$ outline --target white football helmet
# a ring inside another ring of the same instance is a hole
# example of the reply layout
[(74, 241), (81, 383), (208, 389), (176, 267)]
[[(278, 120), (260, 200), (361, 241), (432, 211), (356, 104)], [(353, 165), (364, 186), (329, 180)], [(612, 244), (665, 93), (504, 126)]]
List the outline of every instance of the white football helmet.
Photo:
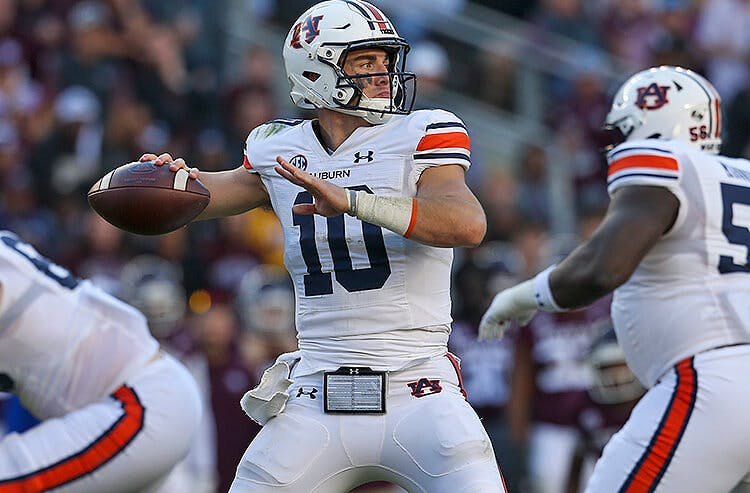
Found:
[(609, 150), (618, 144), (628, 140), (655, 138), (680, 140), (697, 147), (706, 152), (718, 154), (721, 146), (721, 101), (717, 91), (709, 81), (691, 70), (672, 66), (660, 66), (641, 71), (628, 79), (619, 89), (615, 97), (610, 111), (606, 118), (605, 130), (614, 131), (610, 144), (604, 150)]
[[(325, 108), (361, 117), (373, 124), (385, 123), (394, 114), (408, 114), (412, 108), (415, 92), (415, 75), (405, 71), (406, 56), (410, 48), (407, 42), (399, 36), (390, 20), (377, 8), (369, 3), (359, 0), (328, 0), (315, 5), (300, 16), (287, 35), (283, 51), (291, 98), (298, 107), (306, 109)], [(341, 68), (349, 52), (365, 48), (382, 48), (390, 55), (390, 69), (387, 73), (347, 76)], [(358, 84), (363, 77), (386, 76), (390, 79), (391, 89), (389, 98), (369, 98), (364, 95)]]
[(134, 258), (123, 266), (120, 279), (121, 283), (120, 298), (142, 312), (147, 318), (151, 332), (157, 339), (164, 339), (171, 335), (178, 327), (186, 312), (186, 297), (184, 288), (182, 284), (182, 269), (176, 265), (160, 257), (149, 254), (143, 254)]
[(260, 334), (266, 337), (281, 336), (294, 333), (295, 323), (295, 298), (294, 287), (288, 273), (281, 268), (262, 264), (253, 268), (243, 275), (238, 287), (235, 303), (243, 328), (248, 331)]
[(624, 354), (616, 338), (615, 331), (611, 329), (606, 332), (593, 343), (590, 352), (587, 357), (587, 362), (593, 374), (592, 384), (588, 390), (589, 395), (595, 402), (603, 404), (619, 404), (626, 403), (639, 398), (644, 394), (645, 390), (630, 369), (625, 359)]

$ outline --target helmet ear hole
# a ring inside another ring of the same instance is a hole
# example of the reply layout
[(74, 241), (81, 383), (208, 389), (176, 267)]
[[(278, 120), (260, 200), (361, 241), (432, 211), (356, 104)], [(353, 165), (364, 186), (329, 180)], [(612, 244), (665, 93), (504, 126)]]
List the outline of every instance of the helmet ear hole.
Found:
[(309, 71), (304, 71), (302, 74), (304, 77), (313, 82), (317, 81), (321, 76), (321, 74), (315, 72)]

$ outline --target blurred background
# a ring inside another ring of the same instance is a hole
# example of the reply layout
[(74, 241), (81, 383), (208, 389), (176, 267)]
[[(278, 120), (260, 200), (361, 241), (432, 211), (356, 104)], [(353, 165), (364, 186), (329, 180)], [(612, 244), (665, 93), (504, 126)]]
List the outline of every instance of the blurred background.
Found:
[[(0, 227), (13, 230), (46, 255), (145, 311), (156, 336), (186, 363), (201, 384), (208, 412), (195, 448), (176, 473), (191, 478), (195, 493), (226, 492), (241, 454), (258, 429), (237, 406), (242, 393), (255, 384), (269, 360), (295, 346), (293, 292), (283, 266), (280, 227), (271, 211), (260, 210), (236, 217), (199, 223), (162, 237), (141, 237), (117, 231), (91, 212), (84, 197), (91, 184), (106, 172), (147, 152), (169, 152), (204, 170), (229, 169), (242, 163), (244, 139), (252, 128), (272, 118), (301, 116), (289, 99), (281, 55), (282, 42), (293, 20), (315, 1), (297, 0), (0, 0)], [(599, 401), (594, 390), (604, 374), (591, 355), (609, 327), (609, 300), (567, 315), (538, 317), (500, 342), (476, 343), (476, 323), (496, 291), (547, 266), (594, 229), (607, 205), (606, 165), (596, 140), (614, 89), (631, 74), (651, 65), (672, 64), (692, 68), (712, 80), (723, 99), (725, 116), (724, 155), (747, 156), (750, 136), (750, 0), (369, 0), (384, 10), (412, 46), (407, 67), (418, 74), (417, 107), (444, 107), (465, 119), (472, 141), (473, 164), (466, 177), (485, 208), (490, 226), (484, 244), (475, 250), (456, 250), (453, 350), (461, 359), (469, 399), (484, 419), (511, 492), (574, 492), (607, 435), (624, 421), (637, 392)], [(34, 422), (12, 398), (0, 399), (0, 433), (32, 427)]]

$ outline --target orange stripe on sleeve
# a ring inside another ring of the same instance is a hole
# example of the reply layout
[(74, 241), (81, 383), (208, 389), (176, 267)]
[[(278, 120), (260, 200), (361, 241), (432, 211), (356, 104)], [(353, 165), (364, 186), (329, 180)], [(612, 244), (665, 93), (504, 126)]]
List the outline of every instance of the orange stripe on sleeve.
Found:
[(692, 365), (692, 357), (680, 362), (676, 367), (678, 382), (674, 398), (646, 454), (641, 460), (626, 489), (621, 489), (621, 493), (647, 493), (654, 490), (663, 474), (663, 470), (667, 467), (682, 437), (683, 432), (693, 408), (697, 383)]
[(447, 133), (442, 133), (426, 135), (421, 139), (417, 147), (416, 151), (420, 151), (444, 148), (461, 148), (470, 150), (470, 138), (466, 133), (460, 132), (449, 132)]
[(417, 199), (413, 198), (412, 204), (412, 208), (409, 226), (403, 236), (408, 239), (412, 233), (416, 223), (417, 213)]
[(4, 480), (0, 480), (0, 493), (26, 493), (44, 491), (61, 486), (86, 475), (101, 467), (116, 456), (132, 441), (142, 428), (144, 416), (144, 410), (137, 396), (131, 388), (122, 386), (111, 395), (122, 404), (124, 413), (113, 426), (91, 444), (75, 454), (51, 466), (32, 474), (26, 474), (21, 477)]
[(647, 168), (679, 171), (678, 161), (675, 158), (669, 157), (650, 155), (633, 155), (616, 160), (610, 164), (608, 172), (608, 177), (624, 169), (631, 168)]
[(253, 168), (248, 159), (246, 155), (245, 154), (244, 159), (243, 166), (247, 169), (253, 169)]

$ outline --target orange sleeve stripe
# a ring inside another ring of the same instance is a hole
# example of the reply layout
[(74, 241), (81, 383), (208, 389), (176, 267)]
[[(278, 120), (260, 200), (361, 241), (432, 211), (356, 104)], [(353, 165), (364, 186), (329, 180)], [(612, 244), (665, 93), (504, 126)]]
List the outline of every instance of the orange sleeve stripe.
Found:
[(450, 132), (448, 133), (442, 133), (426, 135), (421, 139), (417, 147), (416, 151), (420, 151), (447, 148), (461, 148), (470, 150), (470, 138), (466, 133), (460, 132)]
[(408, 239), (412, 233), (416, 223), (417, 213), (417, 199), (413, 197), (412, 204), (412, 208), (409, 226), (403, 236)]
[(674, 397), (655, 436), (636, 469), (630, 475), (626, 489), (620, 489), (625, 493), (646, 493), (654, 491), (661, 477), (661, 470), (667, 467), (682, 437), (695, 404), (695, 396), (697, 383), (693, 366), (693, 358), (689, 358), (680, 362), (676, 367), (678, 382)]
[(253, 169), (253, 168), (248, 159), (246, 155), (245, 154), (244, 159), (243, 166), (247, 169)]
[(79, 452), (64, 459), (51, 467), (46, 468), (35, 474), (25, 474), (19, 478), (0, 481), (0, 493), (25, 493), (35, 491), (45, 491), (61, 486), (88, 474), (107, 463), (116, 456), (133, 440), (143, 427), (144, 409), (134, 391), (128, 387), (122, 386), (111, 395), (122, 403), (124, 413), (113, 426), (91, 444)]
[(608, 172), (608, 177), (624, 169), (631, 168), (647, 168), (679, 171), (678, 161), (675, 158), (669, 157), (650, 155), (634, 155), (619, 159), (610, 164)]

